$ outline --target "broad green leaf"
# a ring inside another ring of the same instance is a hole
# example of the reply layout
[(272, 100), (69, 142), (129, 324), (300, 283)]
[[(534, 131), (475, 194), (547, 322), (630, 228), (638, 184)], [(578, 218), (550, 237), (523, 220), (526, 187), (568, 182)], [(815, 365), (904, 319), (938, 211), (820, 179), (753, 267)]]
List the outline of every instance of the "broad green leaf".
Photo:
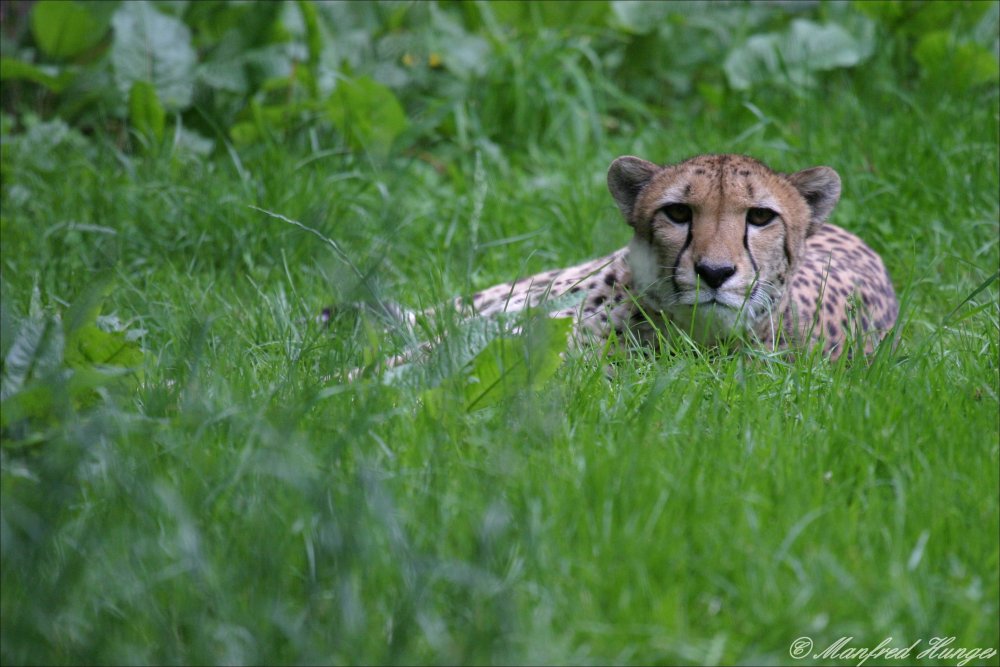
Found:
[(125, 368), (137, 368), (141, 366), (143, 359), (141, 348), (134, 342), (127, 340), (123, 332), (104, 332), (94, 324), (87, 324), (76, 332), (67, 341), (65, 353), (66, 364), (71, 367), (80, 368), (99, 366), (113, 366)]
[(133, 84), (129, 97), (129, 112), (132, 125), (145, 136), (150, 137), (158, 143), (162, 140), (165, 126), (165, 112), (157, 97), (156, 92), (152, 85), (144, 81), (138, 81)]
[(754, 84), (770, 80), (779, 70), (780, 61), (778, 51), (778, 45), (781, 39), (779, 35), (772, 33), (751, 36), (745, 44), (732, 50), (727, 57), (723, 65), (726, 76), (731, 87), (737, 90), (745, 90), (751, 88)]
[[(33, 314), (18, 324), (5, 308), (3, 314), (4, 346), (7, 350), (3, 360), (0, 399), (3, 413), (0, 423), (4, 426), (25, 418), (42, 419), (52, 415), (57, 403), (79, 407), (97, 399), (96, 388), (141, 378), (143, 354), (138, 344), (128, 339), (124, 331), (103, 331), (96, 323), (102, 301), (110, 290), (110, 283), (99, 278), (80, 294), (66, 312), (65, 322), (48, 315), (38, 307), (32, 309)], [(13, 339), (8, 348), (7, 337)]]
[[(471, 362), (488, 344), (499, 336), (506, 328), (502, 317), (491, 318), (473, 317), (457, 323), (444, 340), (432, 347), (425, 363), (410, 363), (393, 367), (383, 374), (382, 381), (387, 384), (403, 385), (421, 383), (427, 386), (435, 386), (455, 376), (468, 366)], [(375, 337), (370, 340), (370, 348), (376, 351), (373, 357), (366, 358), (365, 363), (370, 364), (380, 360), (382, 356), (378, 351), (378, 341)]]
[(2, 57), (0, 61), (0, 81), (17, 80), (27, 80), (44, 86), (53, 92), (59, 93), (74, 79), (74, 73), (68, 70), (60, 70), (56, 67), (36, 65), (12, 58)]
[(143, 354), (138, 344), (127, 339), (123, 331), (104, 331), (96, 324), (104, 300), (112, 289), (112, 285), (105, 277), (98, 277), (78, 295), (66, 313), (65, 340), (65, 362), (68, 367), (79, 369), (91, 369), (110, 366), (132, 369), (140, 368), (143, 360)]
[(914, 51), (914, 57), (920, 65), (926, 78), (934, 85), (942, 87), (953, 92), (960, 92), (972, 87), (997, 81), (1000, 77), (1000, 65), (993, 54), (986, 48), (970, 41), (959, 41), (953, 32), (941, 30), (929, 33), (922, 37)]
[(4, 358), (2, 373), (0, 377), (0, 400), (5, 400), (21, 390), (33, 377), (43, 376), (58, 367), (63, 361), (64, 336), (59, 322), (47, 317), (24, 320), (14, 337), (13, 343)]
[(566, 351), (573, 322), (571, 318), (548, 319), (544, 318), (530, 326), (524, 339), (512, 338), (499, 338), (491, 342), (473, 361), (467, 376), (465, 388), (465, 409), (471, 411), (493, 405), (525, 389), (537, 390), (553, 376), (562, 362), (562, 354)]
[(196, 40), (195, 47), (200, 48), (213, 49), (212, 60), (222, 55), (236, 56), (250, 49), (261, 46), (270, 40), (283, 9), (282, 3), (272, 2), (228, 2), (200, 0), (188, 5), (183, 14), (185, 23), (191, 28)]
[(10, 396), (0, 400), (0, 427), (5, 427), (27, 418), (42, 418), (51, 413), (54, 400), (54, 383), (50, 381), (43, 381), (34, 383), (22, 390)]
[(870, 35), (857, 37), (850, 34), (842, 27), (834, 23), (820, 24), (804, 19), (796, 19), (791, 25), (786, 39), (782, 41), (781, 53), (788, 68), (799, 67), (812, 71), (823, 71), (832, 69), (853, 67), (871, 56), (874, 44)]
[(141, 81), (151, 83), (162, 106), (169, 110), (181, 110), (190, 106), (194, 88), (196, 55), (191, 43), (190, 30), (179, 20), (161, 13), (146, 1), (124, 3), (112, 18), (115, 35), (110, 54), (115, 80), (123, 96), (128, 97), (135, 83)]
[(79, 55), (97, 44), (104, 36), (107, 30), (107, 23), (89, 9), (86, 5), (70, 0), (42, 0), (32, 7), (31, 24), (32, 32), (41, 50), (50, 57), (58, 59), (66, 59)]
[(293, 75), (294, 63), (288, 48), (282, 44), (272, 44), (245, 53), (244, 58), (249, 72), (253, 80), (263, 82), (274, 79), (288, 79)]
[(730, 86), (738, 90), (744, 90), (761, 83), (787, 83), (798, 86), (812, 85), (814, 72), (855, 66), (870, 57), (874, 46), (872, 25), (867, 21), (859, 24), (859, 35), (849, 34), (843, 27), (833, 23), (821, 24), (797, 18), (785, 32), (759, 34), (751, 37), (742, 45), (731, 50), (723, 65)]
[(394, 141), (406, 128), (408, 124), (404, 111), (395, 96), (388, 88), (368, 77), (360, 77), (356, 79), (340, 81), (328, 100), (328, 114), (333, 123), (355, 149), (363, 149), (379, 156), (387, 155)]
[(571, 318), (550, 318), (542, 316), (528, 323), (525, 335), (493, 337), (460, 371), (445, 379), (439, 386), (424, 392), (422, 396), (425, 406), (435, 415), (447, 409), (453, 396), (458, 395), (466, 412), (489, 407), (524, 390), (538, 390), (552, 377), (562, 362), (562, 355), (567, 350), (573, 323)]
[(202, 63), (198, 66), (196, 74), (198, 80), (208, 87), (241, 95), (247, 93), (249, 84), (246, 72), (246, 66), (242, 57), (234, 57), (223, 61), (215, 61)]
[[(134, 371), (122, 368), (94, 368), (82, 367), (74, 369), (66, 369), (32, 382), (23, 389), (0, 402), (0, 427), (6, 427), (24, 419), (44, 420), (53, 417), (59, 403), (77, 408), (92, 405), (100, 396), (94, 390), (135, 378)], [(20, 441), (14, 444), (23, 445), (31, 443)]]
[(291, 71), (291, 58), (284, 44), (270, 44), (283, 5), (275, 2), (238, 4), (227, 2), (197, 2), (190, 5), (184, 13), (184, 21), (192, 30), (195, 48), (203, 55), (195, 73), (199, 81), (210, 88), (245, 95), (261, 80), (274, 76), (288, 76)]

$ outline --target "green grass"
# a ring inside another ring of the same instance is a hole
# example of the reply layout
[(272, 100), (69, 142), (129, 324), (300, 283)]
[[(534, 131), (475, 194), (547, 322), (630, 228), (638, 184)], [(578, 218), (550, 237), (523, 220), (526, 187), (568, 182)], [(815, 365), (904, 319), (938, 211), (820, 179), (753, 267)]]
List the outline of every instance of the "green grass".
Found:
[[(377, 163), (327, 143), (265, 142), (232, 157), (123, 156), (102, 140), (25, 145), (3, 177), (3, 308), (24, 317), (36, 288), (42, 308), (61, 312), (102, 271), (115, 286), (103, 310), (140, 329), (147, 362), (142, 383), (131, 391), (108, 389), (89, 408), (67, 408), (33, 429), (43, 442), (25, 446), (9, 436), (2, 449), (2, 655), (4, 663), (790, 663), (789, 644), (804, 634), (820, 649), (847, 635), (857, 647), (956, 636), (955, 646), (1000, 648), (1000, 416), (1000, 308), (996, 281), (977, 291), (998, 269), (998, 98), (995, 86), (954, 95), (831, 73), (813, 94), (767, 92), (699, 112), (650, 105), (624, 111), (617, 129), (603, 127), (598, 114), (627, 108), (605, 79), (557, 81), (554, 53), (510, 54), (491, 74), (464, 138), (430, 145), (433, 162), (411, 153)], [(313, 321), (324, 305), (381, 297), (419, 308), (527, 273), (585, 260), (621, 247), (630, 236), (603, 184), (606, 167), (620, 153), (674, 162), (700, 152), (747, 152), (786, 172), (825, 163), (842, 174), (845, 194), (832, 219), (866, 239), (884, 258), (903, 301), (899, 347), (864, 363), (768, 359), (749, 351), (709, 355), (693, 349), (655, 359), (638, 356), (617, 363), (613, 377), (587, 354), (572, 354), (542, 391), (521, 390), (494, 407), (465, 413), (455, 392), (438, 412), (423, 403), (423, 385), (338, 382), (339, 374), (406, 341), (341, 317), (329, 332)], [(320, 238), (251, 209), (254, 205), (304, 223), (339, 244), (364, 281)], [(507, 103), (510, 135), (499, 131)]]

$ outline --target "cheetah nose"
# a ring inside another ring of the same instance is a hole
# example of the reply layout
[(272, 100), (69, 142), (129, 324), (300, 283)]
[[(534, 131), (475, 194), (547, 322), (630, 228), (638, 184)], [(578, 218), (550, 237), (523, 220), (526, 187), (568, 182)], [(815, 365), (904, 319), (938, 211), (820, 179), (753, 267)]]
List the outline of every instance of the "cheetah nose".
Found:
[(711, 288), (716, 289), (726, 282), (736, 271), (736, 267), (732, 265), (714, 266), (698, 262), (695, 266), (695, 270), (698, 276)]

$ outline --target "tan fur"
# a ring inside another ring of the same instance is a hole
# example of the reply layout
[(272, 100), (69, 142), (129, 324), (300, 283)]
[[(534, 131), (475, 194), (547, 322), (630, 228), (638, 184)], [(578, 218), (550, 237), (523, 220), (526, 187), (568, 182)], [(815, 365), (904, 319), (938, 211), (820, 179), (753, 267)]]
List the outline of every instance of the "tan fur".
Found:
[[(840, 179), (832, 169), (820, 167), (788, 175), (777, 173), (753, 158), (735, 155), (703, 155), (663, 168), (633, 157), (618, 158), (609, 170), (609, 187), (621, 211), (636, 233), (628, 246), (608, 256), (565, 269), (554, 270), (484, 290), (472, 297), (472, 312), (483, 315), (519, 310), (568, 293), (584, 297), (579, 305), (557, 310), (550, 315), (575, 317), (580, 337), (601, 339), (630, 332), (643, 341), (655, 341), (657, 324), (667, 319), (707, 346), (734, 335), (768, 346), (808, 347), (819, 343), (832, 358), (842, 354), (849, 339), (861, 340), (860, 348), (870, 353), (896, 321), (898, 306), (892, 284), (880, 258), (856, 236), (825, 221), (840, 195)], [(679, 225), (665, 214), (665, 207), (678, 204), (690, 208), (691, 221)], [(774, 211), (774, 219), (760, 226), (748, 223), (748, 210)]]

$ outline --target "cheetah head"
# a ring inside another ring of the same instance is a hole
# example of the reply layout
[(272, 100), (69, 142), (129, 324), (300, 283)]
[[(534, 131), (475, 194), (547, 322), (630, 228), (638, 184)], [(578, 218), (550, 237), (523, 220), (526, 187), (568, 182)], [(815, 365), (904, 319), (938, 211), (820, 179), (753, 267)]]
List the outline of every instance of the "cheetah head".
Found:
[(608, 184), (615, 201), (635, 233), (629, 252), (634, 284), (643, 304), (666, 315), (701, 343), (710, 344), (746, 329), (754, 330), (772, 315), (777, 316), (790, 277), (804, 253), (806, 238), (819, 230), (840, 197), (840, 178), (832, 168), (817, 167), (788, 175), (774, 172), (759, 161), (740, 155), (704, 155), (664, 168), (631, 155), (616, 159), (609, 169)]

